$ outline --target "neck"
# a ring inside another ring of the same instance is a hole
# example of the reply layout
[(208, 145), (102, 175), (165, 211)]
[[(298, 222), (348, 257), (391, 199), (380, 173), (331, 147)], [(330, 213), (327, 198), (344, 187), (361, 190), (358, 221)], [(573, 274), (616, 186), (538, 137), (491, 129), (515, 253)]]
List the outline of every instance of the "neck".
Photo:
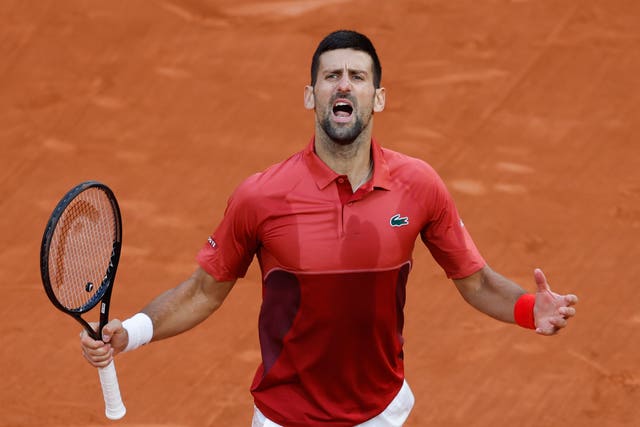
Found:
[(332, 140), (325, 134), (323, 130), (316, 127), (315, 150), (319, 158), (336, 173), (342, 175), (346, 175), (352, 185), (354, 191), (365, 182), (369, 179), (372, 171), (373, 163), (371, 155), (371, 136), (370, 132), (362, 132), (355, 141), (349, 144), (341, 144)]

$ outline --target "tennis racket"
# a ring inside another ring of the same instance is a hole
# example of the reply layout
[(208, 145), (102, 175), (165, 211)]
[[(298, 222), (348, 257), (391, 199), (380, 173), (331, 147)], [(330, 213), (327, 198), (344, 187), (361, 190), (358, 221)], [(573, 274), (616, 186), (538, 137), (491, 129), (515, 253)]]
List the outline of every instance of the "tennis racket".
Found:
[[(122, 228), (120, 210), (113, 192), (105, 185), (95, 181), (88, 181), (79, 184), (69, 191), (59, 202), (50, 216), (43, 235), (40, 258), (41, 276), (46, 293), (55, 307), (76, 319), (93, 339), (101, 341), (101, 331), (107, 322), (112, 291), (121, 249)], [(126, 409), (122, 401), (114, 364), (112, 361), (107, 367), (98, 369), (105, 403), (105, 414), (108, 419), (120, 419), (125, 415)], [(81, 316), (96, 306), (101, 301), (98, 330), (96, 331)]]

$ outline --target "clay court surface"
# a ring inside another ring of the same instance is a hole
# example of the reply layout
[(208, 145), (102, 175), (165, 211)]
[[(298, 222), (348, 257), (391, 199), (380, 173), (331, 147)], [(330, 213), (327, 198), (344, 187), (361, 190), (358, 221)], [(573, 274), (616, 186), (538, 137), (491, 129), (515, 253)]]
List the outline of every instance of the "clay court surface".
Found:
[(333, 0), (265, 1), (251, 0), (65, 1), (5, 0), (0, 3), (0, 326), (2, 332), (0, 406), (0, 426), (249, 426), (252, 413), (249, 385), (260, 358), (256, 326), (260, 300), (259, 273), (255, 264), (212, 318), (189, 333), (116, 358), (128, 415), (117, 423), (106, 421), (96, 371), (81, 358), (76, 321), (55, 310), (44, 294), (39, 275), (39, 248), (46, 219), (61, 196), (80, 180), (95, 179), (109, 184), (120, 199), (124, 219), (124, 247), (112, 302), (112, 317), (127, 318), (159, 292), (180, 282), (193, 271), (195, 254), (220, 219), (229, 193), (243, 178), (303, 148), (312, 134), (313, 114), (303, 109), (302, 96), (312, 53), (321, 37), (337, 28), (353, 28), (370, 35), (382, 59), (388, 108), (376, 117), (375, 133), (383, 145), (429, 161), (445, 179), (479, 248), (492, 267), (533, 291), (533, 268), (542, 266), (554, 290), (579, 294), (578, 316), (561, 335), (550, 338), (487, 318), (467, 306), (421, 244), (417, 244), (406, 309), (406, 375), (418, 400), (407, 427), (640, 426), (640, 304), (638, 300), (640, 217), (640, 4), (634, 0), (455, 0), (397, 1)]

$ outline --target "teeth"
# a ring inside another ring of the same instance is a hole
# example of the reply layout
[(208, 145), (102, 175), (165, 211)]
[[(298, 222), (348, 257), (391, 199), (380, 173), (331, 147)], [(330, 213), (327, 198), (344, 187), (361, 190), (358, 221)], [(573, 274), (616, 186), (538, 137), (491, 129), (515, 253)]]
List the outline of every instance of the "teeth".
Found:
[(353, 107), (349, 102), (343, 101), (336, 101), (332, 108), (333, 112), (333, 114), (337, 116), (338, 117), (346, 117), (350, 116), (353, 112)]

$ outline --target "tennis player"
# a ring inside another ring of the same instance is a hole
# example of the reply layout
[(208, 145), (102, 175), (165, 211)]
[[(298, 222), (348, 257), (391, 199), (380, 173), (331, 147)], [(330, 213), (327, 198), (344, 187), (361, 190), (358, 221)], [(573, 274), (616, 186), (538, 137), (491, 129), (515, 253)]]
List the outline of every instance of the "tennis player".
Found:
[(242, 278), (256, 255), (262, 271), (263, 298), (258, 325), (262, 359), (250, 388), (255, 402), (252, 427), (364, 426), (369, 427), (402, 427), (413, 406), (414, 397), (403, 373), (403, 310), (414, 245), (418, 235), (468, 304), (496, 319), (529, 328), (543, 335), (555, 335), (575, 314), (576, 296), (552, 293), (541, 270), (535, 270), (536, 293), (531, 293), (491, 269), (476, 248), (460, 217), (451, 196), (437, 173), (424, 161), (384, 148), (372, 136), (374, 115), (384, 110), (386, 93), (381, 84), (382, 69), (374, 47), (367, 37), (354, 31), (336, 31), (320, 41), (311, 63), (311, 81), (304, 91), (304, 107), (315, 112), (315, 135), (304, 149), (281, 162), (246, 179), (232, 194), (221, 222), (196, 256), (199, 266), (190, 278), (152, 300), (141, 312), (122, 322), (113, 319), (104, 329), (102, 342), (82, 334), (81, 345), (85, 356), (93, 366), (105, 366), (116, 354), (187, 331), (210, 316), (223, 302), (238, 278)]

